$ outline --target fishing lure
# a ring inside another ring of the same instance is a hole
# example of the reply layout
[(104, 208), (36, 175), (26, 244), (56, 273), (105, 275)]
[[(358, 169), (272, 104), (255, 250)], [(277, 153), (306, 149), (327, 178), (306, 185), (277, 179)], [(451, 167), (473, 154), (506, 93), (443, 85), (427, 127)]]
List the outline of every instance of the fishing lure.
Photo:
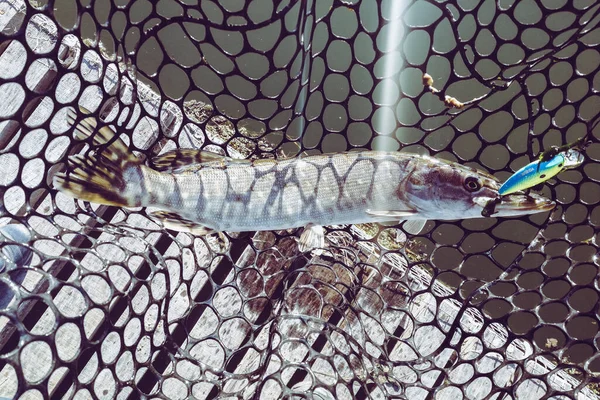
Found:
[[(561, 153), (566, 152), (572, 149), (583, 149), (585, 146), (585, 141), (586, 135), (573, 142), (559, 147), (555, 146), (548, 150), (543, 152), (539, 157), (540, 163), (552, 160), (555, 157)], [(539, 169), (539, 163), (538, 165), (538, 171)]]
[(543, 153), (539, 159), (525, 166), (517, 171), (500, 187), (499, 192), (501, 196), (507, 195), (530, 188), (544, 182), (565, 170), (575, 168), (583, 163), (584, 157), (580, 149), (572, 147), (579, 145), (580, 140), (571, 144), (551, 149), (547, 152)]

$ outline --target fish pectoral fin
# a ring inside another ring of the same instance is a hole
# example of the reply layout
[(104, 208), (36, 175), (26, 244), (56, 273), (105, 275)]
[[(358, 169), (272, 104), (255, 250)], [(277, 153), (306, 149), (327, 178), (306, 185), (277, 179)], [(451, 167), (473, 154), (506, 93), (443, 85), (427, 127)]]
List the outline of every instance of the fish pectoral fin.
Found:
[(420, 234), (428, 220), (424, 219), (411, 219), (413, 220), (408, 220), (403, 223), (402, 227), (405, 232), (413, 235), (417, 235)]
[(298, 244), (299, 250), (303, 253), (311, 250), (317, 248), (321, 248), (325, 247), (325, 232), (323, 226), (319, 225), (309, 224), (305, 226), (305, 227), (299, 239)]
[(154, 157), (150, 160), (150, 165), (155, 169), (162, 172), (180, 173), (185, 172), (191, 172), (199, 169), (204, 164), (214, 162), (232, 163), (238, 161), (222, 155), (212, 152), (194, 149), (175, 149)]
[(417, 215), (417, 210), (370, 210), (370, 209), (365, 212), (370, 216), (378, 218), (388, 218), (392, 220), (396, 219), (397, 220), (403, 219)]
[(150, 213), (150, 217), (157, 222), (161, 224), (164, 228), (180, 232), (190, 233), (194, 235), (202, 236), (211, 234), (215, 232), (214, 230), (198, 223), (184, 218), (177, 214), (172, 212), (158, 211)]

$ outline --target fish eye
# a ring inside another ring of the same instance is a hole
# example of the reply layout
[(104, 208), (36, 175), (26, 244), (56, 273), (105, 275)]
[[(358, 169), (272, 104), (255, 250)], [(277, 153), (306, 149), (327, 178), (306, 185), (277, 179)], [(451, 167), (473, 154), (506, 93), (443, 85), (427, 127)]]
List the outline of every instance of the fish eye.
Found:
[(475, 192), (481, 188), (481, 185), (478, 179), (474, 177), (468, 177), (465, 179), (464, 186), (468, 192)]

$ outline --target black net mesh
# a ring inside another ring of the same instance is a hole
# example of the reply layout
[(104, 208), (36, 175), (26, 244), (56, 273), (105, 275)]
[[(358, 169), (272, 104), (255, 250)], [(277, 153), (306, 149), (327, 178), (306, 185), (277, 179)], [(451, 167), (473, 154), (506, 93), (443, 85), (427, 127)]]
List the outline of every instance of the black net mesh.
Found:
[[(52, 189), (52, 175), (64, 169), (67, 156), (87, 151), (94, 143), (77, 139), (66, 120), (67, 110), (85, 108), (104, 123), (113, 125), (132, 150), (149, 157), (174, 148), (202, 148), (237, 158), (293, 157), (301, 153), (336, 152), (360, 148), (429, 154), (484, 169), (503, 179), (545, 150), (584, 137), (600, 110), (600, 5), (593, 0), (462, 0), (456, 1), (292, 0), (134, 0), (1, 0), (0, 5), (0, 225), (15, 225), (29, 240), (20, 240), (3, 230), (0, 278), (0, 397), (26, 399), (59, 398), (258, 398), (555, 399), (600, 399), (599, 321), (600, 129), (591, 130), (584, 165), (547, 182), (541, 192), (559, 203), (554, 212), (513, 219), (491, 218), (451, 222), (431, 221), (415, 236), (396, 226), (361, 225), (327, 227), (328, 248), (320, 254), (298, 253), (296, 231), (231, 233), (203, 237), (163, 230), (148, 218), (144, 209), (122, 209), (75, 201)], [(461, 108), (448, 108), (442, 100), (449, 95), (466, 104)], [(433, 77), (437, 94), (422, 85), (425, 71)], [(31, 259), (15, 263), (17, 257), (31, 252)]]

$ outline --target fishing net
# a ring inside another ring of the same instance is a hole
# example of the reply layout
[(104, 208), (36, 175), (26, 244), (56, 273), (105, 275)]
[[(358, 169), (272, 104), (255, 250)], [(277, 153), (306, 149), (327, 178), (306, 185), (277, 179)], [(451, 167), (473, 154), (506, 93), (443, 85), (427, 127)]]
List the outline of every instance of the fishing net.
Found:
[[(600, 109), (600, 5), (593, 0), (490, 1), (260, 0), (134, 0), (4, 0), (0, 2), (0, 226), (15, 226), (31, 240), (20, 240), (5, 231), (0, 237), (0, 397), (20, 399), (248, 398), (575, 399), (600, 399), (599, 321), (600, 129), (590, 128)], [(406, 232), (402, 225), (327, 226), (328, 247), (321, 252), (299, 253), (295, 231), (231, 233), (201, 237), (162, 229), (148, 218), (145, 209), (122, 209), (75, 201), (52, 189), (52, 176), (65, 168), (67, 156), (92, 150), (94, 140), (77, 138), (65, 116), (72, 109), (83, 119), (87, 112), (116, 130), (137, 155), (150, 157), (174, 148), (201, 148), (236, 158), (278, 158), (355, 149), (397, 150), (432, 155), (489, 171), (502, 180), (552, 146), (571, 142), (589, 133), (585, 164), (545, 183), (541, 192), (559, 203), (553, 212), (518, 218), (428, 222), (420, 232)], [(423, 84), (424, 72), (435, 80), (430, 88)]]

